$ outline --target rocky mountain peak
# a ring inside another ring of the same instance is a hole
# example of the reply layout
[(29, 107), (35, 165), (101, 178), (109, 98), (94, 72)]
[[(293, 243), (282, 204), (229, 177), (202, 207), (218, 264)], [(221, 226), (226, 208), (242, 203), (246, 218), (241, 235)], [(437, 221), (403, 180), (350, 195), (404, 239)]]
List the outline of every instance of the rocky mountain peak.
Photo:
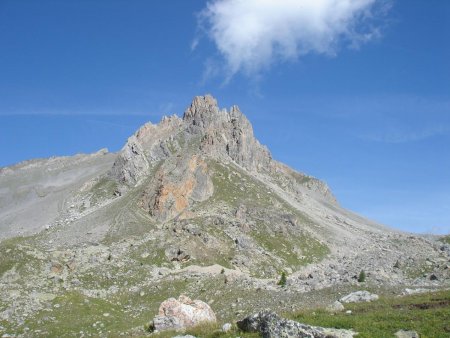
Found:
[(124, 147), (118, 155), (110, 173), (125, 189), (145, 184), (146, 186), (141, 205), (144, 209), (159, 220), (165, 220), (177, 216), (194, 203), (206, 200), (211, 197), (215, 189), (212, 181), (211, 170), (208, 163), (221, 163), (227, 166), (234, 165), (252, 175), (262, 175), (263, 180), (270, 180), (297, 195), (311, 194), (334, 203), (335, 200), (327, 185), (316, 179), (297, 172), (282, 164), (273, 160), (269, 150), (256, 139), (250, 122), (237, 106), (233, 106), (228, 110), (219, 108), (217, 101), (212, 95), (196, 96), (185, 112), (182, 119), (177, 116), (164, 117), (159, 124), (146, 123), (135, 134), (130, 137)]
[(210, 95), (206, 95), (204, 96), (196, 96), (189, 107), (185, 110), (183, 117), (183, 121), (189, 125), (195, 127), (190, 129), (196, 130), (196, 128), (207, 128), (216, 121), (220, 114), (220, 111), (216, 99)]

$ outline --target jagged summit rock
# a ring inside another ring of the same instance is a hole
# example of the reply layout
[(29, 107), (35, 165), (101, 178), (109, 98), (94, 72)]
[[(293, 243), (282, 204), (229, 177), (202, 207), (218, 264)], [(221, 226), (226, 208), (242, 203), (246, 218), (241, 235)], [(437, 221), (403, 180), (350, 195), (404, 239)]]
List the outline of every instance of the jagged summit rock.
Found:
[(193, 101), (189, 107), (185, 111), (183, 117), (183, 121), (198, 127), (203, 128), (207, 128), (221, 117), (226, 119), (226, 111), (220, 111), (218, 105), (217, 100), (209, 94), (204, 96), (199, 96), (195, 97)]
[(151, 166), (159, 161), (164, 160), (181, 150), (227, 161), (232, 161), (249, 170), (274, 170), (270, 152), (254, 138), (252, 126), (236, 105), (228, 111), (224, 109), (220, 110), (215, 99), (209, 95), (205, 96), (197, 96), (186, 110), (182, 120), (176, 116), (162, 118), (160, 123), (156, 125), (148, 123), (143, 126), (132, 136), (128, 140), (118, 157), (111, 172), (119, 181), (127, 185), (134, 186), (149, 174)]

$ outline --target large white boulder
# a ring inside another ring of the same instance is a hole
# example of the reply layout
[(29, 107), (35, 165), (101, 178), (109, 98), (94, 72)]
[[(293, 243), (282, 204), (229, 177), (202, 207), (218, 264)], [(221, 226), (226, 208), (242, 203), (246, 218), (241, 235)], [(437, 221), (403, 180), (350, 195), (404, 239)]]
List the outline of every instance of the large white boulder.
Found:
[(170, 298), (161, 303), (159, 309), (159, 313), (153, 320), (153, 324), (154, 330), (161, 331), (171, 329), (177, 329), (195, 326), (203, 322), (215, 322), (216, 318), (215, 314), (208, 304), (199, 300), (192, 300), (188, 297), (182, 294), (178, 299)]

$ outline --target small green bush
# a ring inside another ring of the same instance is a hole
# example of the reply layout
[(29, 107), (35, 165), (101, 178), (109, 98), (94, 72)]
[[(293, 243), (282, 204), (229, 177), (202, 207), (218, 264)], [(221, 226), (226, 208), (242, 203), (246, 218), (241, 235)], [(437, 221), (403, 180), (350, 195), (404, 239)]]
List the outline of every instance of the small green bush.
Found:
[(281, 274), (280, 281), (279, 279), (278, 285), (282, 286), (283, 288), (286, 284), (287, 280), (287, 276), (285, 272), (283, 271)]
[(358, 278), (358, 282), (360, 283), (365, 282), (366, 278), (366, 274), (364, 270), (361, 270), (361, 271)]

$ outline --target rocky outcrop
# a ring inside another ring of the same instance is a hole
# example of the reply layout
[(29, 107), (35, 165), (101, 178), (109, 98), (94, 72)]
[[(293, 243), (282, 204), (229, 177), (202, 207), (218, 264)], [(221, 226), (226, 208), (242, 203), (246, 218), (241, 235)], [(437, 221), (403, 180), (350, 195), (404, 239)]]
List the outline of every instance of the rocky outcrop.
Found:
[[(227, 161), (231, 160), (250, 171), (265, 171), (269, 169), (272, 161), (271, 155), (268, 149), (260, 144), (254, 136), (252, 127), (249, 121), (237, 106), (233, 106), (229, 112), (225, 111), (219, 111), (217, 107), (213, 108), (211, 112), (218, 112), (213, 124), (205, 121), (203, 124), (209, 126), (203, 130), (203, 135), (200, 148), (206, 153), (213, 156)], [(203, 100), (210, 100), (207, 95)]]
[(187, 126), (189, 131), (193, 133), (201, 133), (212, 127), (220, 128), (228, 119), (226, 110), (219, 110), (217, 100), (210, 95), (204, 96), (196, 96), (191, 104), (184, 113), (183, 120)]
[(150, 165), (145, 154), (144, 148), (135, 135), (133, 135), (128, 140), (126, 144), (116, 159), (111, 170), (112, 176), (116, 178), (120, 183), (124, 183), (128, 185), (135, 185), (149, 174)]
[(333, 338), (352, 338), (355, 334), (353, 331), (345, 330), (330, 329), (310, 326), (291, 320), (283, 319), (273, 312), (269, 311), (262, 311), (237, 322), (237, 326), (244, 332), (249, 332), (260, 333), (263, 338)]
[(162, 167), (155, 176), (156, 180), (144, 193), (141, 202), (143, 208), (159, 221), (164, 221), (180, 214), (184, 211), (194, 202), (200, 202), (206, 200), (213, 194), (214, 188), (208, 170), (206, 162), (198, 156), (194, 154), (189, 161), (182, 159), (169, 169), (166, 165)]
[(150, 168), (161, 160), (165, 159), (171, 156), (174, 148), (181, 148), (175, 138), (179, 130), (182, 123), (181, 119), (175, 115), (171, 117), (164, 117), (159, 124), (146, 123), (133, 135), (129, 139), (118, 155), (116, 160), (111, 170), (111, 175), (121, 183), (130, 186), (134, 186), (150, 175)]
[(161, 331), (173, 329), (177, 329), (195, 326), (204, 322), (215, 322), (216, 318), (215, 314), (209, 306), (209, 305), (202, 301), (198, 300), (192, 300), (188, 297), (182, 294), (178, 299), (170, 298), (160, 304), (159, 313), (153, 320), (153, 328), (157, 331)]
[(365, 302), (369, 302), (379, 299), (378, 295), (370, 293), (371, 292), (365, 291), (356, 291), (345, 296), (340, 299), (340, 302), (345, 303)]

